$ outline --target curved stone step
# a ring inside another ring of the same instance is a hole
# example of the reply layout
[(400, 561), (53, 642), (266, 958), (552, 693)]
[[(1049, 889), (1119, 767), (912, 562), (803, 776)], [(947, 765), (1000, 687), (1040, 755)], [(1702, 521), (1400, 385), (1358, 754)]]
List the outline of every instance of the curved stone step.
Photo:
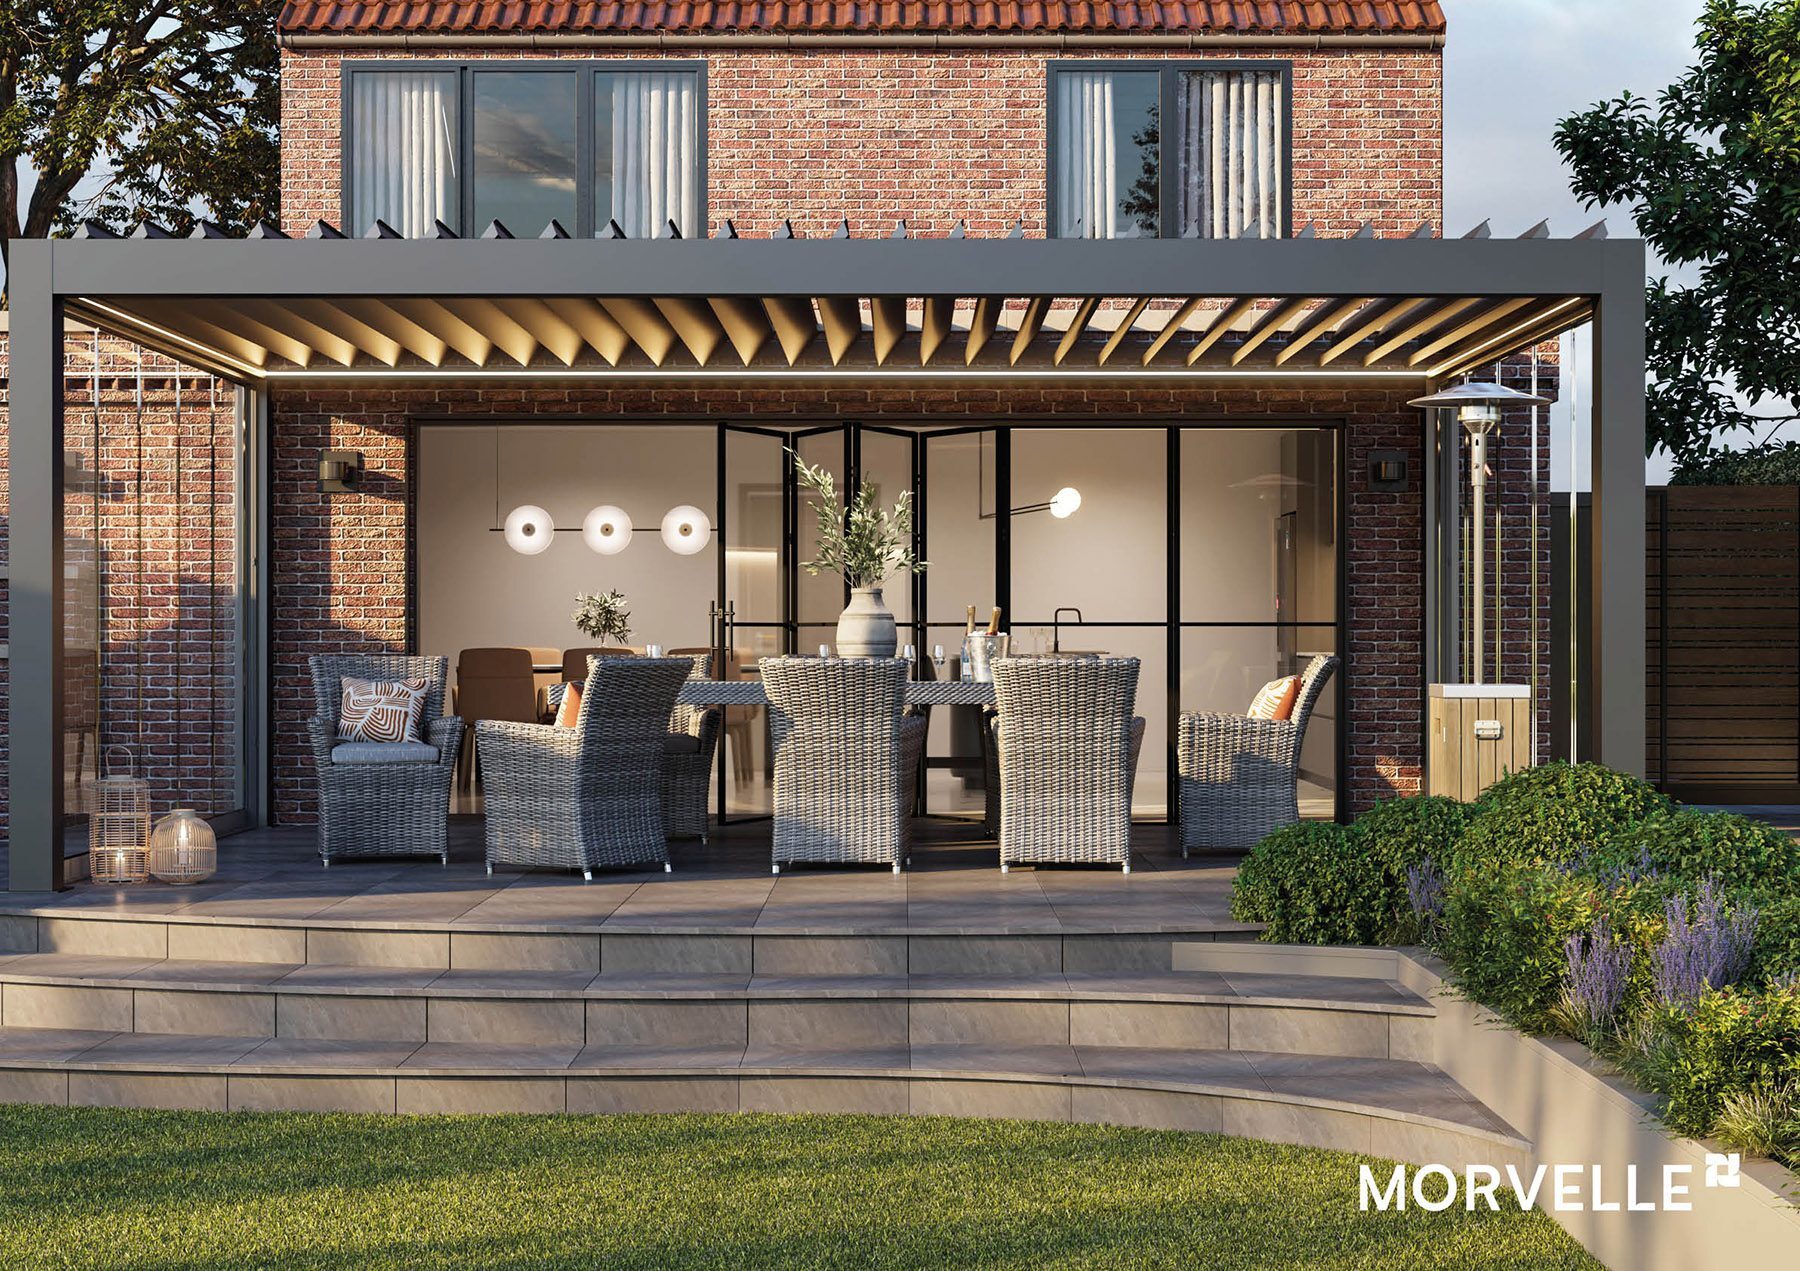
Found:
[(581, 1046), (613, 1042), (694, 1045), (767, 1045), (794, 1049), (939, 1044), (1175, 1046), (1416, 1060), (1429, 1059), (1431, 1004), (1397, 984), (1379, 980), (1229, 972), (1050, 973), (970, 976), (769, 976), (455, 970), (32, 955), (0, 959), (0, 1026), (144, 1033), (448, 1043), (519, 1042)]
[(830, 1049), (785, 1048), (766, 1045), (563, 1046), (281, 1039), (0, 1028), (0, 1101), (257, 1110), (285, 1109), (408, 1112), (802, 1111), (1005, 1117), (1103, 1122), (1206, 1131), (1362, 1152), (1419, 1162), (1523, 1162), (1531, 1146), (1431, 1065), (1407, 1061), (1181, 1048), (922, 1043)]

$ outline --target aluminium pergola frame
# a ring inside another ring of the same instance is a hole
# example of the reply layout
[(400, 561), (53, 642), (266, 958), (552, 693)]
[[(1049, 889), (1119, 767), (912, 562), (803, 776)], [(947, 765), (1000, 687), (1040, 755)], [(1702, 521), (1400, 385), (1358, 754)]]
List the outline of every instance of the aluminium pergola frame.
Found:
[[(62, 887), (64, 771), (63, 698), (64, 319), (68, 313), (159, 348), (145, 333), (163, 329), (138, 308), (168, 312), (172, 302), (256, 302), (263, 313), (295, 313), (294, 330), (318, 324), (321, 304), (447, 299), (457, 304), (528, 299), (703, 302), (719, 313), (761, 304), (773, 316), (795, 297), (812, 298), (826, 331), (891, 347), (909, 298), (925, 298), (922, 332), (942, 343), (953, 298), (989, 298), (988, 324), (1004, 299), (1027, 316), (1006, 339), (1042, 317), (1047, 297), (1078, 300), (1084, 325), (1102, 297), (1145, 310), (1144, 298), (1200, 297), (1249, 322), (1232, 333), (1237, 347), (1283, 335), (1263, 356), (1374, 300), (1417, 317), (1417, 301), (1439, 302), (1442, 324), (1408, 330), (1367, 321), (1369, 360), (1398, 336), (1414, 351), (1454, 337), (1471, 307), (1497, 312), (1510, 301), (1578, 297), (1594, 325), (1592, 438), (1593, 546), (1586, 577), (1594, 598), (1587, 639), (1593, 651), (1594, 759), (1631, 773), (1644, 771), (1644, 246), (1636, 240), (1371, 238), (1250, 241), (974, 239), (726, 239), (595, 241), (564, 239), (337, 239), (329, 238), (16, 240), (11, 254), (10, 523), (11, 614), (10, 890)], [(1115, 338), (1097, 354), (1066, 358), (1075, 341), (1066, 331), (1045, 333), (1059, 349), (1055, 359), (995, 373), (1021, 381), (1128, 377), (1155, 353), (1106, 366)], [(1297, 372), (1298, 357), (1280, 370), (1187, 368), (1193, 375), (1344, 384), (1340, 367)], [(835, 366), (805, 372), (845, 380), (938, 377), (929, 367)], [(239, 367), (252, 428), (267, 429), (266, 389), (283, 378)], [(1526, 325), (1481, 355), (1486, 365), (1555, 333), (1555, 324)], [(432, 368), (396, 365), (344, 373), (349, 381), (430, 379)], [(233, 369), (178, 341), (160, 350), (215, 372)], [(1427, 364), (1365, 372), (1430, 388)], [(626, 371), (681, 382), (700, 373), (684, 364)], [(1204, 353), (1226, 333), (1219, 323), (1182, 338)], [(1258, 299), (1288, 312), (1278, 321), (1244, 303)], [(556, 366), (510, 369), (554, 382)], [(259, 627), (268, 628), (267, 596), (254, 596)], [(780, 378), (781, 368), (760, 367), (758, 376)], [(459, 372), (479, 384), (486, 371)]]

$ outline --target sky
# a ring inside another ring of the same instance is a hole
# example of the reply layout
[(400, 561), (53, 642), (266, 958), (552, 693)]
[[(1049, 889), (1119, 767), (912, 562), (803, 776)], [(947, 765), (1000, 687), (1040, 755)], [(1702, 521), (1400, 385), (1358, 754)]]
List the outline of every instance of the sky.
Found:
[[(1548, 217), (1553, 237), (1570, 237), (1605, 214), (1612, 237), (1637, 236), (1625, 209), (1587, 210), (1569, 193), (1569, 175), (1550, 140), (1559, 119), (1627, 90), (1652, 98), (1692, 61), (1695, 25), (1703, 0), (1444, 0), (1449, 33), (1445, 54), (1445, 233), (1455, 237), (1487, 218), (1496, 237), (1516, 235)], [(1570, 452), (1570, 437), (1586, 431), (1570, 429), (1567, 399), (1551, 412), (1553, 486), (1569, 489), (1572, 460), (1578, 489), (1588, 486), (1585, 444)], [(1585, 329), (1572, 337), (1580, 343), (1566, 363), (1584, 371), (1587, 348)], [(1667, 480), (1667, 461), (1653, 457), (1647, 475), (1652, 484)], [(1577, 373), (1572, 386), (1578, 403), (1590, 400), (1585, 374)]]

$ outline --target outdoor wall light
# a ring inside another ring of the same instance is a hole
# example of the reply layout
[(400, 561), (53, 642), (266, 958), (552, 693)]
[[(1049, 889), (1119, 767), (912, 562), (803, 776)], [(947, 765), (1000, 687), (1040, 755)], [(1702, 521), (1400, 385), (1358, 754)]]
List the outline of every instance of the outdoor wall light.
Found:
[(661, 524), (661, 535), (666, 547), (679, 555), (694, 555), (705, 549), (710, 540), (711, 532), (710, 521), (704, 512), (691, 505), (680, 505), (670, 510), (664, 517)]
[(355, 492), (358, 488), (363, 474), (363, 455), (359, 452), (344, 450), (324, 450), (320, 452), (318, 466), (318, 486), (321, 493), (332, 494)]
[(514, 509), (505, 517), (504, 528), (505, 540), (511, 549), (522, 555), (537, 555), (548, 549), (553, 539), (554, 525), (548, 512), (539, 506), (527, 504)]
[(581, 531), (584, 541), (591, 550), (602, 555), (616, 555), (629, 545), (633, 535), (633, 524), (628, 514), (620, 508), (612, 505), (601, 505), (592, 509), (584, 519)]

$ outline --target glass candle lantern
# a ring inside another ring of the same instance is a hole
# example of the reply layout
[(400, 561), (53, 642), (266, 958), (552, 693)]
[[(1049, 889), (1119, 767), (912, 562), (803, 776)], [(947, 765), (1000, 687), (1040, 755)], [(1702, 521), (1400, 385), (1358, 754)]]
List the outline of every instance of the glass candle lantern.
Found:
[(148, 867), (150, 874), (159, 881), (170, 884), (185, 885), (206, 881), (216, 872), (217, 862), (216, 838), (209, 824), (192, 809), (174, 809), (158, 822), (150, 838)]

